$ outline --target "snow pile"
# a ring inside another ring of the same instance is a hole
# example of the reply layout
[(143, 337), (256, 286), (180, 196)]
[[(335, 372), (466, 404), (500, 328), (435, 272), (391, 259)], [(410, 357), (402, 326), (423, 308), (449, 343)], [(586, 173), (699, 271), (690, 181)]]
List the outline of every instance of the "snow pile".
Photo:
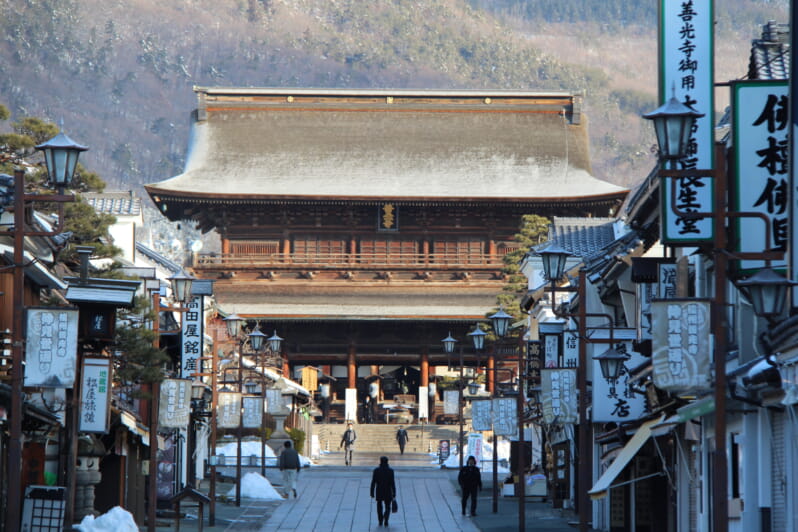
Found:
[(109, 531), (120, 532), (139, 532), (139, 529), (134, 520), (132, 514), (118, 506), (113, 508), (107, 513), (96, 518), (92, 516), (86, 516), (76, 528), (83, 532), (105, 532)]
[[(259, 474), (250, 472), (243, 476), (241, 480), (241, 497), (263, 500), (282, 500), (283, 498), (281, 494), (277, 492), (268, 479), (265, 478)], [(227, 494), (230, 497), (235, 497), (236, 493), (235, 485)]]
[[(242, 458), (252, 456), (261, 457), (262, 449), (260, 441), (242, 441)], [(230, 457), (234, 460), (237, 455), (237, 442), (233, 441), (216, 447), (216, 454)], [(263, 450), (266, 465), (276, 465), (276, 454), (267, 444)], [(300, 463), (302, 467), (314, 465), (311, 460), (303, 455), (300, 455)]]

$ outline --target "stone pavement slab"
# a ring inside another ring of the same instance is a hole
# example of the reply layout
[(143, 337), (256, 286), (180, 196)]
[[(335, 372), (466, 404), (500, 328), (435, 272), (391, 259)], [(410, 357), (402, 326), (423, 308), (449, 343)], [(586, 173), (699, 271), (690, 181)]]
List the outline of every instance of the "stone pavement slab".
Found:
[(459, 498), (449, 477), (439, 470), (430, 468), (396, 468), (397, 496), (400, 511), (391, 515), (388, 528), (378, 526), (376, 515), (376, 504), (369, 494), (372, 466), (353, 466), (349, 467), (312, 468), (301, 473), (298, 483), (298, 498), (287, 499), (264, 524), (262, 531), (322, 531), (343, 532), (377, 530), (434, 532), (449, 531), (479, 532), (471, 518), (461, 516)]

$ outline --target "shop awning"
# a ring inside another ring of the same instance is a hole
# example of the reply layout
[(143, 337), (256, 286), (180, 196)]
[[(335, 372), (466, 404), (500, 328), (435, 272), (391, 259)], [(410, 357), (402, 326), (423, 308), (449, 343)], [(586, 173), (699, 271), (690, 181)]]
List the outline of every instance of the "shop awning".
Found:
[(607, 496), (613, 483), (618, 476), (652, 435), (652, 427), (659, 424), (664, 420), (664, 415), (655, 419), (650, 420), (642, 424), (634, 435), (626, 444), (606, 471), (601, 476), (589, 492), (590, 497), (595, 500), (603, 498)]

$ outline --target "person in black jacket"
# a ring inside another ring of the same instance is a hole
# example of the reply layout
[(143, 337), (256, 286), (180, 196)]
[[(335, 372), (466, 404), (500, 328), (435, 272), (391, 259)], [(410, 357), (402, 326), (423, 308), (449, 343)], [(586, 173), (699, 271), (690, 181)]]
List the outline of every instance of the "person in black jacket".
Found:
[(377, 507), (377, 513), (379, 524), (387, 527), (391, 511), (391, 502), (396, 496), (396, 489), (394, 477), (394, 472), (388, 465), (388, 458), (383, 455), (380, 459), (380, 466), (373, 471), (370, 493), (371, 499), (376, 497)]
[(409, 438), (407, 431), (400, 425), (399, 429), (397, 430), (396, 437), (400, 450), (400, 454), (403, 454), (405, 446)]
[(348, 423), (347, 428), (342, 437), (341, 443), (338, 448), (344, 447), (345, 457), (345, 465), (350, 466), (352, 465), (353, 452), (354, 448), (354, 444), (357, 436), (353, 428), (352, 427), (352, 423)]
[(467, 500), (470, 495), (471, 499), (471, 516), (476, 516), (477, 494), (482, 488), (481, 474), (479, 468), (476, 467), (476, 460), (474, 456), (468, 456), (467, 463), (460, 471), (458, 477), (458, 482), (461, 488), (462, 496), (461, 502), (462, 506), (462, 515), (466, 515)]

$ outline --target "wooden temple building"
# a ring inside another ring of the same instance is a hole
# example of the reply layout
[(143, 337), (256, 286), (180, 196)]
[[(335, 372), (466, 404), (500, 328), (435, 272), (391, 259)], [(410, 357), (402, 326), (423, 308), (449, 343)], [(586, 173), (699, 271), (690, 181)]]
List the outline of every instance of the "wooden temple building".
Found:
[(628, 191), (591, 176), (587, 129), (579, 95), (567, 92), (220, 88), (194, 88), (199, 100), (193, 118), (185, 171), (176, 177), (145, 186), (155, 204), (169, 220), (193, 220), (204, 232), (217, 231), (221, 238), (221, 252), (197, 256), (192, 265), (196, 277), (215, 279), (215, 297), (221, 310), (259, 323), (263, 332), (282, 335), (288, 370), (311, 364), (338, 378), (334, 386), (341, 399), (345, 388), (359, 388), (362, 401), (369, 376), (399, 368), (398, 379), (382, 381), (385, 397), (427, 385), (432, 367), (448, 364), (440, 341), (450, 333), (465, 346), (466, 357), (473, 357), (466, 334), (496, 308), (496, 298), (505, 283), (502, 257), (518, 245), (513, 239), (523, 214), (606, 217), (617, 207)]

